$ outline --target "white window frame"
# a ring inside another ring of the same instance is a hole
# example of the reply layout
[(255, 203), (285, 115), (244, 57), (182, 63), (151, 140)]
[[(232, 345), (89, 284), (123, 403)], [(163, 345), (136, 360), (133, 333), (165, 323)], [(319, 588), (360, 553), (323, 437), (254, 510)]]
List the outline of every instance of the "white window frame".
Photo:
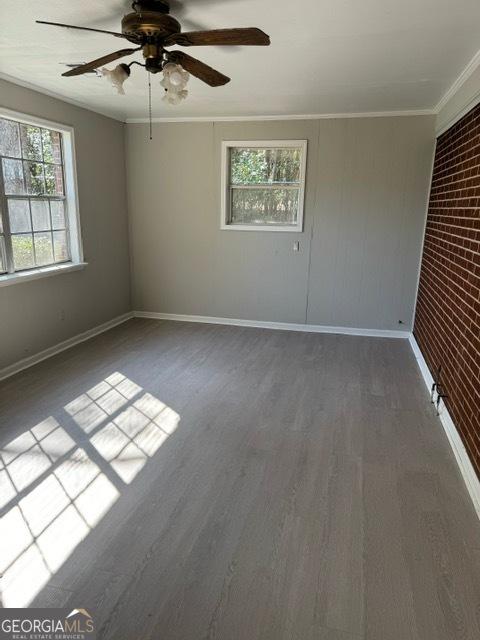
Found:
[[(260, 231), (301, 233), (303, 229), (307, 149), (307, 140), (260, 140), (222, 141), (221, 174), (221, 229), (233, 231)], [(302, 158), (300, 170), (300, 180), (297, 221), (295, 225), (254, 224), (256, 225), (233, 224), (229, 222), (231, 206), (230, 189), (230, 149), (235, 147), (246, 148), (302, 148)]]
[[(8, 273), (0, 275), (0, 287), (76, 270), (83, 269), (87, 265), (84, 261), (80, 222), (76, 164), (74, 129), (70, 126), (12, 110), (0, 107), (0, 118), (8, 119), (25, 124), (41, 127), (62, 133), (62, 144), (64, 179), (65, 198), (69, 246), (71, 257), (70, 261), (31, 269)], [(8, 215), (6, 205), (6, 194), (0, 194), (3, 200), (2, 209), (4, 217)]]

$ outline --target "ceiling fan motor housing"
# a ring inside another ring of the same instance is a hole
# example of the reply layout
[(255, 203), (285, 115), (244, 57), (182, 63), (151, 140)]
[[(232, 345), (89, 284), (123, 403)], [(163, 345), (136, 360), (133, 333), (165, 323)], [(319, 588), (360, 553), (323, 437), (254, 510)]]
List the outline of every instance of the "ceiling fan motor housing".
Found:
[(133, 10), (139, 13), (146, 11), (158, 12), (167, 14), (170, 10), (169, 0), (134, 0), (132, 3)]

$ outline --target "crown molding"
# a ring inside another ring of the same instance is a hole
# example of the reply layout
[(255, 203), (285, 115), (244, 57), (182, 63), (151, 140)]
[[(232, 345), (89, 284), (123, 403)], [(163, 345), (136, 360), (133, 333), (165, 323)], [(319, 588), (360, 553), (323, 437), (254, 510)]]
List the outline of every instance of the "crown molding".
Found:
[(467, 114), (475, 107), (479, 104), (480, 100), (480, 90), (475, 93), (475, 94), (471, 100), (459, 111), (449, 120), (444, 123), (441, 127), (437, 128), (436, 133), (437, 138), (447, 131)]
[(438, 115), (443, 108), (448, 102), (471, 76), (480, 64), (480, 49), (468, 63), (451, 86), (442, 97), (434, 108), (434, 112)]
[[(276, 121), (363, 118), (388, 117), (421, 116), (438, 115), (443, 108), (471, 76), (480, 65), (480, 49), (468, 63), (450, 87), (434, 107), (425, 109), (396, 110), (386, 111), (340, 113), (292, 114), (272, 114), (225, 116), (174, 116), (156, 117), (152, 119), (153, 123), (223, 122)], [(80, 101), (65, 96), (31, 83), (0, 72), (0, 79), (11, 83), (40, 93), (114, 120), (130, 124), (144, 124), (149, 122), (149, 118), (122, 118), (92, 107)], [(478, 96), (468, 104), (470, 108), (477, 102)]]
[[(386, 117), (421, 116), (436, 115), (436, 109), (416, 109), (414, 110), (400, 110), (367, 112), (341, 113), (297, 114), (272, 114), (225, 116), (198, 116), (158, 117), (152, 118), (152, 123), (199, 122), (230, 122), (310, 120)], [(0, 79), (47, 96), (67, 103), (119, 122), (130, 124), (142, 124), (149, 123), (149, 118), (122, 118), (90, 106), (80, 101), (76, 100), (34, 84), (0, 72)]]
[(79, 108), (89, 111), (110, 119), (124, 123), (124, 119), (113, 115), (98, 109), (93, 108), (84, 103), (49, 90), (32, 83), (22, 80), (4, 73), (0, 72), (0, 79), (10, 83), (36, 92), (72, 105)]
[[(416, 110), (403, 110), (389, 111), (367, 112), (343, 113), (298, 114), (273, 114), (240, 116), (220, 116), (160, 117), (152, 118), (152, 123), (211, 122), (229, 122), (272, 121), (307, 120), (331, 119), (367, 118), (382, 117), (424, 116), (435, 115), (434, 109), (418, 109)], [(128, 124), (144, 124), (149, 122), (149, 118), (128, 118), (124, 121)]]

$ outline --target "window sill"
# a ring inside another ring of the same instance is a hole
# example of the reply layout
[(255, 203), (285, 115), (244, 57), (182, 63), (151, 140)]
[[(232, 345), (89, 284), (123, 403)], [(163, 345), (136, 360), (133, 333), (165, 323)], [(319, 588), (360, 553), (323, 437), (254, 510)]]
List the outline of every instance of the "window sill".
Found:
[(268, 225), (259, 224), (255, 225), (233, 224), (227, 224), (223, 223), (220, 228), (221, 230), (236, 231), (253, 231), (270, 232), (293, 233), (302, 233), (303, 231), (302, 226), (293, 225), (289, 226), (289, 225), (282, 226), (276, 225)]
[(88, 263), (82, 262), (80, 263), (70, 263), (29, 270), (0, 276), (0, 287), (2, 287), (48, 277), (64, 273), (82, 270), (86, 267)]

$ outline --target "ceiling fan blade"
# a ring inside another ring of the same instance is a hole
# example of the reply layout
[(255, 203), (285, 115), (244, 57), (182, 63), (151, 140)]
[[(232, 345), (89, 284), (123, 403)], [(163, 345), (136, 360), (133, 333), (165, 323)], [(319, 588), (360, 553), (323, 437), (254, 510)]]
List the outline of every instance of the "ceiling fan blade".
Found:
[(94, 32), (107, 34), (112, 35), (116, 37), (122, 38), (126, 38), (125, 34), (104, 30), (84, 27), (52, 22), (36, 20), (37, 24), (42, 24), (67, 28)]
[(270, 37), (258, 28), (233, 28), (231, 29), (220, 29), (205, 31), (196, 31), (192, 32), (176, 33), (166, 38), (165, 42), (165, 46), (179, 45), (184, 46), (221, 45), (242, 45), (265, 46), (270, 45)]
[(181, 51), (168, 52), (168, 60), (180, 65), (187, 71), (204, 82), (213, 87), (224, 85), (230, 81), (230, 78), (224, 75), (197, 59), (192, 57)]
[(131, 55), (132, 54), (139, 50), (139, 48), (131, 49), (123, 49), (104, 56), (82, 65), (74, 68), (62, 74), (63, 76), (67, 77), (80, 75), (97, 68), (103, 65), (125, 56)]

